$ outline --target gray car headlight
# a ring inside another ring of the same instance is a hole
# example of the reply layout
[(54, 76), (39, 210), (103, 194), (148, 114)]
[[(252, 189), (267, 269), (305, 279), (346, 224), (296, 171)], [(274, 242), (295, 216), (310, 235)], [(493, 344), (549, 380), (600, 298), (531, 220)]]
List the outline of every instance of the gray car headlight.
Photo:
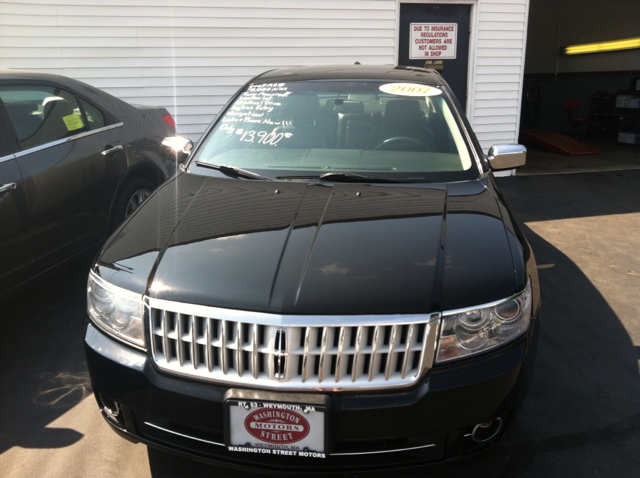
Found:
[(528, 330), (531, 318), (531, 288), (529, 282), (524, 291), (508, 299), (490, 304), (481, 307), (450, 312), (443, 315), (437, 353), (436, 361), (441, 362), (482, 352), (499, 346), (515, 339)]
[(88, 278), (87, 295), (87, 307), (89, 316), (93, 322), (103, 330), (120, 339), (141, 348), (145, 347), (143, 319), (143, 302), (141, 294), (137, 294), (113, 285), (105, 281), (91, 271)]

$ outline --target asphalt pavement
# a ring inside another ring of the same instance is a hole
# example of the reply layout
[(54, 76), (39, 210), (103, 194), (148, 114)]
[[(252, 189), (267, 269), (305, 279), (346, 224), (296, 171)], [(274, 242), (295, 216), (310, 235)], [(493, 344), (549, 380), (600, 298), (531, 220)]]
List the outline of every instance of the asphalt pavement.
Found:
[[(640, 475), (640, 230), (640, 170), (499, 178), (500, 187), (533, 247), (538, 260), (543, 302), (538, 358), (531, 391), (517, 420), (501, 444), (483, 455), (452, 464), (384, 473), (343, 475), (381, 477), (391, 476), (470, 477), (636, 477)], [(0, 305), (0, 476), (8, 478), (114, 478), (243, 477), (260, 476), (176, 458), (121, 439), (103, 422), (93, 398), (82, 349), (82, 324), (84, 319), (86, 274), (90, 263), (90, 258), (70, 265)]]

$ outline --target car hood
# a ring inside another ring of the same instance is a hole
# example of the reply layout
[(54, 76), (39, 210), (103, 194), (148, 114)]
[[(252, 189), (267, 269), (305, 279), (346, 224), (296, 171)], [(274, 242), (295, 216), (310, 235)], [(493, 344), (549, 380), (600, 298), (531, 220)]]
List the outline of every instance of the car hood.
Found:
[(183, 174), (163, 186), (124, 225), (104, 249), (94, 271), (107, 280), (122, 287), (162, 299), (227, 308), (285, 314), (395, 314), (426, 313), (476, 305), (507, 297), (521, 287), (522, 258), (513, 235), (502, 219), (506, 211), (489, 181), (479, 180), (453, 184), (423, 185), (392, 184), (374, 185), (334, 183), (272, 182), (210, 177)]

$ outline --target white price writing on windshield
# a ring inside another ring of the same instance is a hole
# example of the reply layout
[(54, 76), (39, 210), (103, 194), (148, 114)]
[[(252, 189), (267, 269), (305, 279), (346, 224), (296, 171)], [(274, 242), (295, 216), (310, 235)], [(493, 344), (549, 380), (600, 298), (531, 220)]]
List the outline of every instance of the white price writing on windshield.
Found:
[(263, 131), (245, 131), (239, 130), (235, 132), (238, 134), (242, 133), (242, 134), (239, 140), (242, 141), (252, 143), (257, 142), (257, 144), (263, 144), (275, 146), (284, 138), (290, 138), (294, 135), (291, 133), (279, 133)]

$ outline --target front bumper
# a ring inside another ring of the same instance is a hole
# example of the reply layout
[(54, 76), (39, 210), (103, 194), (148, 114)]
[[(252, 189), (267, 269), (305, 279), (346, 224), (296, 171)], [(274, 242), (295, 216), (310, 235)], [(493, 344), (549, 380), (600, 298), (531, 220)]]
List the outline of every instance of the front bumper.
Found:
[[(537, 320), (533, 320), (530, 332), (508, 346), (474, 359), (435, 368), (414, 387), (398, 391), (299, 393), (266, 392), (262, 390), (236, 389), (159, 372), (147, 354), (117, 342), (88, 323), (85, 338), (85, 350), (95, 396), (106, 420), (119, 434), (133, 441), (140, 441), (148, 445), (201, 460), (218, 462), (237, 467), (258, 467), (275, 471), (361, 470), (371, 468), (413, 466), (427, 462), (438, 462), (462, 457), (488, 448), (500, 439), (526, 391), (531, 373), (537, 341)], [(301, 403), (307, 402), (320, 403), (327, 409), (328, 445), (325, 458), (310, 458), (230, 451), (225, 445), (224, 403), (226, 398), (240, 395), (253, 395), (256, 400)], [(477, 424), (498, 419), (502, 420), (494, 436), (481, 443), (471, 434)]]

